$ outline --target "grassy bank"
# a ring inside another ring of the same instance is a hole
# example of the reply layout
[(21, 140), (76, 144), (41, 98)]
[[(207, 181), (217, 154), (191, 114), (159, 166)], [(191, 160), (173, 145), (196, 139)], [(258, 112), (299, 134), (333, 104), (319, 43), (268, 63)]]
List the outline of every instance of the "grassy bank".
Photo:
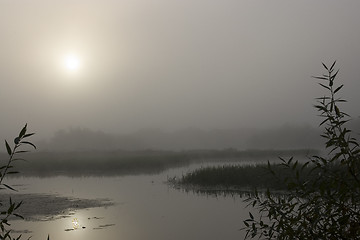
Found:
[[(273, 173), (270, 172), (267, 164), (258, 164), (256, 165), (231, 165), (212, 167), (200, 168), (186, 174), (179, 178), (169, 179), (169, 183), (173, 184), (178, 188), (189, 190), (202, 193), (227, 192), (237, 192), (245, 191), (256, 188), (259, 189), (270, 189), (282, 191), (288, 188), (287, 184), (291, 184), (291, 181), (314, 181), (317, 173), (316, 171), (310, 172), (310, 167), (304, 167), (302, 176), (306, 176), (306, 179), (296, 179), (296, 171), (290, 171), (280, 164), (271, 164), (271, 170)], [(301, 169), (302, 165), (299, 163), (297, 168)]]
[(278, 182), (274, 181), (273, 177), (267, 170), (264, 164), (253, 166), (247, 166), (237, 165), (229, 166), (209, 167), (197, 169), (183, 176), (179, 179), (178, 183), (182, 185), (192, 185), (201, 187), (214, 188), (218, 187), (229, 188), (247, 188), (256, 186), (260, 188), (273, 187), (280, 187)]

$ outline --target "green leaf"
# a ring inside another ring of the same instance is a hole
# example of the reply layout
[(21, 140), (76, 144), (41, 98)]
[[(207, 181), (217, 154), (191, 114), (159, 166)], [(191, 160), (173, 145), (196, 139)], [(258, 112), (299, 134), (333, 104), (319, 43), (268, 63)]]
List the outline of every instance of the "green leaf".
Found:
[(12, 153), (12, 151), (7, 141), (5, 139), (5, 143), (8, 154), (11, 155)]
[(27, 128), (27, 123), (26, 123), (22, 130), (21, 130), (19, 134), (19, 138), (21, 138), (26, 134)]
[(329, 71), (328, 67), (323, 63), (322, 62), (323, 67), (327, 70)]
[(338, 117), (339, 115), (340, 117), (340, 112), (339, 108), (335, 105), (335, 111)]
[(327, 86), (321, 83), (318, 84), (325, 88), (329, 90), (331, 90), (330, 87)]
[(27, 141), (22, 141), (21, 143), (30, 145), (34, 147), (36, 150), (36, 146), (32, 143)]
[(18, 214), (14, 213), (13, 215), (22, 219), (24, 219), (24, 217)]
[(30, 137), (31, 136), (35, 134), (36, 133), (28, 133), (30, 134), (26, 134), (22, 137), (25, 138)]
[(316, 108), (320, 111), (327, 112), (327, 108), (323, 106), (319, 105), (316, 105), (315, 108)]
[(330, 69), (330, 71), (332, 71), (334, 66), (335, 66), (336, 62), (336, 59), (331, 66)]
[(15, 207), (15, 210), (19, 208), (23, 202), (24, 201), (20, 201)]
[[(11, 239), (10, 234), (10, 230), (6, 232), (3, 238), (4, 239), (8, 238)], [(3, 222), (7, 225), (10, 225), (6, 222), (8, 221), (4, 222), (6, 221)]]
[(13, 204), (11, 204), (7, 212), (8, 214), (12, 214), (14, 210), (15, 205)]
[(319, 100), (323, 100), (321, 101), (327, 100), (332, 98), (330, 97), (324, 96), (322, 97), (318, 97), (314, 99)]
[(330, 112), (334, 111), (333, 110), (334, 102), (332, 100), (330, 107)]
[[(327, 118), (320, 123), (319, 126), (323, 125), (326, 122), (330, 120)], [(325, 137), (327, 138), (327, 136), (324, 136)], [(323, 135), (322, 135), (323, 136)]]
[(307, 162), (304, 164), (303, 165), (301, 168), (302, 170), (307, 167), (308, 164), (310, 164), (309, 160), (308, 162)]
[(337, 88), (334, 90), (334, 94), (338, 92), (344, 85), (343, 84), (341, 85)]
[(353, 153), (355, 155), (360, 153), (360, 149), (357, 149), (351, 153)]
[(21, 151), (17, 151), (15, 152), (16, 154), (21, 153), (25, 153), (30, 151), (22, 150)]
[(293, 170), (297, 167), (298, 161), (297, 161), (293, 164), (292, 168)]
[(12, 162), (17, 161), (23, 161), (27, 162), (28, 160), (21, 158), (14, 158), (13, 157)]
[(322, 80), (328, 80), (328, 78), (320, 76), (311, 76), (314, 78)]
[(2, 185), (3, 185), (7, 188), (14, 191), (18, 191), (17, 190), (8, 185), (3, 183)]

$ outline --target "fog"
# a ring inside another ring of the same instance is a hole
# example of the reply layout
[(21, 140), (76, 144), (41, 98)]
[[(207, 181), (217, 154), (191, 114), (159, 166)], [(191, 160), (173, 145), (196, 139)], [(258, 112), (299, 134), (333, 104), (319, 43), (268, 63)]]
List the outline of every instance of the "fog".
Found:
[[(335, 59), (340, 70), (339, 79), (345, 86), (341, 94), (349, 101), (343, 108), (356, 119), (360, 115), (358, 110), (360, 82), (358, 71), (360, 60), (360, 27), (360, 1), (310, 0), (295, 1), (283, 0), (264, 1), (164, 0), (80, 1), (31, 0), (25, 1), (1, 0), (0, 5), (0, 136), (7, 139), (15, 135), (25, 123), (29, 123), (29, 130), (37, 132), (36, 139), (44, 149), (49, 148), (64, 133), (83, 130), (111, 143), (124, 148), (217, 148), (229, 147), (250, 148), (258, 144), (265, 148), (272, 148), (261, 134), (269, 135), (278, 129), (297, 128), (316, 129), (321, 120), (313, 107), (314, 98), (326, 94), (311, 76), (323, 74), (321, 62), (331, 64)], [(69, 53), (74, 54), (79, 62), (76, 72), (65, 67), (62, 59)], [(146, 138), (153, 129), (160, 137)]]
[[(130, 134), (110, 134), (99, 131), (94, 131), (90, 129), (78, 128), (57, 131), (49, 140), (43, 141), (38, 141), (36, 144), (44, 151), (52, 151), (79, 152), (96, 150), (101, 151), (128, 150), (132, 151), (147, 150), (170, 150), (174, 151), (191, 150), (224, 150), (235, 149), (239, 150), (280, 149), (284, 150), (305, 149), (324, 150), (323, 147), (325, 140), (320, 137), (321, 129), (307, 125), (284, 125), (277, 128), (260, 129), (258, 128), (224, 129), (203, 130), (191, 128), (174, 131), (164, 131), (160, 129), (150, 129), (137, 131)], [(356, 119), (349, 124), (353, 132), (353, 136), (358, 137), (360, 130), (360, 119)]]

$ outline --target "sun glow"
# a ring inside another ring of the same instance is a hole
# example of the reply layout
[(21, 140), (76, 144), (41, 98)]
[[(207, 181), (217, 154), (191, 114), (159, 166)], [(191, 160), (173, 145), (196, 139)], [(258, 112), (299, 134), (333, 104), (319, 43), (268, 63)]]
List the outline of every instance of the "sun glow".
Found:
[(76, 72), (80, 69), (81, 65), (81, 61), (79, 57), (80, 56), (78, 56), (74, 54), (69, 54), (65, 56), (63, 61), (65, 69), (69, 72)]
[(75, 230), (79, 228), (80, 226), (79, 222), (77, 218), (74, 218), (72, 221), (73, 229)]

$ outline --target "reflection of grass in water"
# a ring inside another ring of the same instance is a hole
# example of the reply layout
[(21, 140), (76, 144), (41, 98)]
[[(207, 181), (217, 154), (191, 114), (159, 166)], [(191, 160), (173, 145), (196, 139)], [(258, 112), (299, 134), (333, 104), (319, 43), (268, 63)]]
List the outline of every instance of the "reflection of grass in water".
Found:
[(254, 150), (240, 151), (231, 149), (225, 150), (182, 151), (178, 152), (172, 151), (153, 151), (149, 150), (143, 151), (124, 151), (102, 152), (98, 151), (88, 152), (48, 153), (40, 152), (28, 154), (28, 164), (22, 164), (17, 167), (24, 175), (41, 176), (66, 175), (71, 176), (94, 175), (106, 176), (132, 174), (156, 174), (170, 168), (186, 166), (192, 163), (219, 160), (224, 161), (228, 160), (237, 161), (263, 161), (271, 158), (275, 159), (278, 155), (285, 156), (304, 156), (309, 153), (313, 154), (315, 150)]

